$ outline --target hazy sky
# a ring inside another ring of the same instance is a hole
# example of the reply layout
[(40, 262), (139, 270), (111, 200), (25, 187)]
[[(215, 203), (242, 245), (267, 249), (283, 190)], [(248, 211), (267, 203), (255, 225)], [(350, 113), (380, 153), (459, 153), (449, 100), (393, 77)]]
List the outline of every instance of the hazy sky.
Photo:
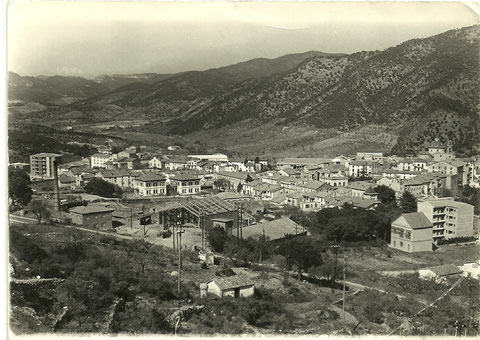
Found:
[(135, 3), (115, 2), (45, 1), (29, 2), (21, 0), (15, 0), (8, 6), (8, 69), (23, 75), (76, 75), (91, 77), (100, 74), (153, 72), (166, 73), (190, 70), (202, 70), (226, 65), (259, 57), (273, 58), (286, 54), (312, 50), (349, 53), (365, 50), (382, 50), (409, 39), (426, 37), (452, 29), (479, 23), (479, 6), (456, 3), (323, 3), (316, 2), (288, 3), (257, 3), (233, 2), (185, 3), (149, 2)]

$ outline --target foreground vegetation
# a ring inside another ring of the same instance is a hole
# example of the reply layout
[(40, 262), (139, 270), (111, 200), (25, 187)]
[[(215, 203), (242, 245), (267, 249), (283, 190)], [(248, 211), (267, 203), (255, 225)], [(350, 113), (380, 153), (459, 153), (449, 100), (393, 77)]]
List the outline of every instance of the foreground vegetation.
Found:
[[(334, 257), (331, 249), (321, 249), (320, 262), (312, 260), (311, 246), (302, 251), (307, 260), (284, 253), (286, 244), (263, 248), (262, 241), (257, 241), (257, 249), (263, 249), (262, 261), (257, 255), (250, 263), (236, 259), (242, 257), (239, 251), (221, 259), (222, 264), (213, 266), (201, 265), (196, 258), (196, 252), (184, 250), (181, 293), (176, 292), (176, 276), (171, 274), (177, 269), (176, 257), (170, 250), (141, 241), (118, 240), (112, 237), (45, 225), (12, 225), (10, 233), (10, 260), (14, 271), (10, 287), (12, 311), (10, 325), (16, 333), (56, 332), (60, 333), (91, 332), (141, 334), (146, 333), (173, 334), (176, 324), (178, 334), (277, 334), (284, 333), (307, 334), (387, 334), (414, 315), (423, 304), (436, 300), (449, 286), (421, 280), (417, 276), (380, 277), (372, 272), (348, 267), (348, 279), (360, 282), (371, 277), (379, 279), (370, 285), (372, 290), (347, 289), (347, 321), (342, 321), (341, 308), (335, 304), (341, 299), (340, 285), (332, 295), (331, 280)], [(470, 325), (469, 334), (474, 334), (475, 328), (470, 323), (478, 314), (478, 282), (466, 280), (436, 307), (414, 319), (413, 324), (423, 323), (423, 328), (412, 327), (401, 331), (408, 334), (444, 334), (445, 328), (451, 329), (457, 320)], [(199, 298), (199, 284), (220, 275), (245, 275), (254, 280), (256, 293), (253, 297), (236, 299), (221, 299), (210, 295), (205, 298)], [(366, 262), (376, 259), (386, 251), (380, 244), (377, 248), (366, 247), (355, 261)], [(293, 239), (290, 243), (290, 251), (307, 241)], [(224, 252), (232, 252), (235, 244), (228, 239)], [(249, 268), (238, 268), (228, 257)], [(301, 269), (302, 276), (287, 269)], [(343, 270), (339, 259), (337, 273)], [(309, 277), (303, 276), (302, 271), (309, 271)], [(388, 293), (378, 291), (378, 284)], [(403, 300), (393, 294), (405, 295)]]

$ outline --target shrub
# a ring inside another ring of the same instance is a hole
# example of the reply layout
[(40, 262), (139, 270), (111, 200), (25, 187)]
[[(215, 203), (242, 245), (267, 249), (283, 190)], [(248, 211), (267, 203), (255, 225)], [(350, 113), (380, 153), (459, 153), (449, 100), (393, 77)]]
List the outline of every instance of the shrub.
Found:
[(476, 241), (477, 239), (473, 236), (469, 236), (471, 237), (458, 237), (447, 239), (438, 240), (437, 245), (443, 245), (456, 243), (467, 242)]

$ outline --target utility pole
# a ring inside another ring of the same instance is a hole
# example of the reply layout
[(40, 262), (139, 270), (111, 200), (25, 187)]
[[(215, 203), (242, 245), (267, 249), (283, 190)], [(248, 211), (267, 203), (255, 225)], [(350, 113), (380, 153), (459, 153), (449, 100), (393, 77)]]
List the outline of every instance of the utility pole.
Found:
[(177, 275), (178, 280), (177, 291), (178, 295), (180, 295), (180, 290), (181, 272), (182, 265), (181, 252), (181, 234), (185, 232), (184, 231), (178, 230), (177, 233), (179, 238), (178, 255), (178, 277)]
[(241, 203), (240, 206), (240, 240), (243, 241), (243, 203)]
[(343, 278), (343, 296), (342, 303), (343, 317), (344, 323), (346, 323), (345, 310), (345, 299), (346, 281), (346, 272), (348, 257), (347, 255), (344, 255), (344, 259)]
[(131, 207), (130, 223), (131, 229), (133, 229), (133, 207)]
[(236, 230), (237, 234), (236, 237), (237, 235), (237, 242), (240, 243), (239, 227), (240, 221), (240, 209), (238, 204), (237, 206), (237, 226)]
[(338, 248), (340, 247), (340, 246), (336, 244), (330, 246), (333, 250), (335, 254), (335, 258), (334, 265), (333, 273), (331, 283), (331, 287), (332, 294), (335, 294), (336, 273), (337, 267)]
[(200, 219), (201, 236), (202, 238), (201, 242), (202, 246), (202, 251), (205, 251), (205, 239), (204, 222), (204, 214), (203, 210), (202, 210), (199, 217)]

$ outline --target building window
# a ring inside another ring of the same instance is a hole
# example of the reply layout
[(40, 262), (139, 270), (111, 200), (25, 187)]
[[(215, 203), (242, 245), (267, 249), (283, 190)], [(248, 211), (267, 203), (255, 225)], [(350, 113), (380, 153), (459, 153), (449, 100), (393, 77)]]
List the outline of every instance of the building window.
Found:
[(403, 247), (403, 243), (404, 242), (400, 241), (400, 247)]

